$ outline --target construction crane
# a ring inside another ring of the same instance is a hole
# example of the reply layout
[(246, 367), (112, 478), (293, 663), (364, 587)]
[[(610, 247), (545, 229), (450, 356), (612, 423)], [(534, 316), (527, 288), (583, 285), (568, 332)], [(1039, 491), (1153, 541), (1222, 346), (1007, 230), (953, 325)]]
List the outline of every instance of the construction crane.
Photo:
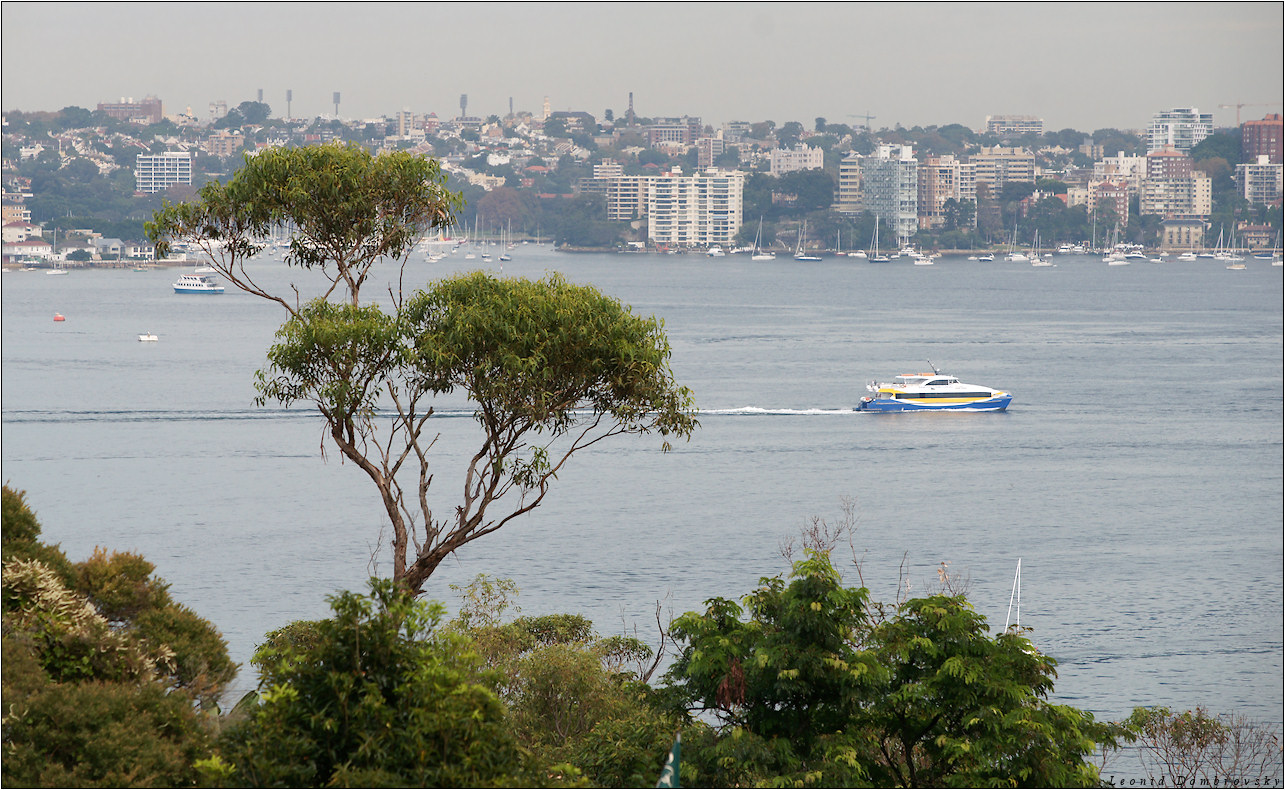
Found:
[(847, 117), (857, 118), (861, 118), (865, 119), (865, 127), (869, 132), (870, 128), (870, 121), (876, 118), (876, 116), (870, 115), (867, 111), (867, 113), (863, 115), (859, 114), (848, 114)]
[(1220, 104), (1219, 107), (1225, 109), (1235, 108), (1237, 112), (1237, 127), (1241, 126), (1240, 117), (1240, 111), (1242, 107), (1246, 107), (1263, 106), (1268, 107), (1279, 106), (1280, 102), (1274, 103), (1243, 103), (1231, 104)]

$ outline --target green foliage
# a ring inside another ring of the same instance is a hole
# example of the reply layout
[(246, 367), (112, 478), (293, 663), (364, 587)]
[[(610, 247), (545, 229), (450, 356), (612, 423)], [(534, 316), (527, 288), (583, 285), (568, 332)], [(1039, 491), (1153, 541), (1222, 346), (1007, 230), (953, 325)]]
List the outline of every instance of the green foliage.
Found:
[(156, 675), (158, 659), (165, 660), (164, 651), (159, 656), (124, 632), (112, 629), (107, 620), (82, 596), (67, 588), (53, 571), (35, 560), (12, 560), (4, 564), (3, 577), (4, 624), (6, 636), (20, 636), (31, 646), (43, 670), (54, 682), (75, 682), (93, 680), (128, 682), (150, 681)]
[(234, 768), (234, 782), (254, 785), (323, 786), (491, 786), (531, 780), (526, 758), (516, 742), (499, 699), (480, 682), (477, 658), (459, 638), (437, 631), (441, 605), (418, 602), (403, 588), (389, 581), (372, 580), (369, 597), (345, 593), (330, 598), (334, 617), (315, 624), (316, 638), (293, 647), (281, 645), (279, 659), (262, 665), (259, 706), (244, 723), (229, 729), (222, 758)]
[(1093, 720), (1092, 714), (1044, 702), (1053, 687), (1055, 660), (1036, 652), (1027, 639), (1011, 631), (990, 639), (985, 622), (961, 597), (941, 595), (907, 601), (899, 608), (897, 617), (877, 625), (870, 634), (871, 650), (886, 670), (861, 718), (875, 739), (879, 758), (871, 771), (876, 783), (892, 783), (904, 786), (975, 785), (1014, 780), (1025, 786), (1097, 786), (1098, 769), (1085, 760), (1103, 744), (1114, 745), (1122, 730)]
[[(618, 421), (620, 431), (687, 437), (694, 427), (690, 392), (674, 383), (668, 364), (670, 349), (659, 320), (634, 316), (627, 306), (589, 286), (572, 285), (556, 273), (541, 281), (497, 278), (478, 272), (449, 278), (409, 300), (405, 313), (423, 377), (442, 393), (463, 387), (479, 405), (478, 420), (498, 437), (520, 436), (533, 429), (564, 433), (576, 422), (576, 410), (585, 408)], [(531, 481), (546, 468), (536, 459), (511, 466), (515, 480)]]
[(827, 555), (808, 548), (808, 558), (795, 564), (791, 583), (771, 577), (745, 599), (746, 610), (725, 599), (712, 599), (704, 616), (689, 612), (673, 623), (673, 634), (683, 645), (667, 676), (672, 684), (665, 692), (683, 710), (714, 713), (722, 725), (710, 755), (723, 770), (743, 771), (727, 781), (742, 784), (828, 785), (872, 781), (877, 786), (987, 786), (1012, 782), (1024, 786), (1086, 786), (1099, 782), (1097, 769), (1085, 760), (1102, 746), (1113, 746), (1127, 733), (1120, 727), (1095, 722), (1089, 713), (1045, 702), (1055, 676), (1053, 660), (1038, 653), (1016, 632), (989, 638), (984, 620), (960, 597), (940, 595), (906, 602), (891, 617), (869, 620), (866, 590), (844, 588)]
[(155, 566), (137, 554), (122, 552), (108, 553), (99, 546), (88, 560), (77, 564), (77, 589), (87, 596), (105, 618), (118, 623), (134, 619), (143, 611), (168, 606), (172, 601), (168, 593), (169, 584), (151, 576)]
[[(71, 566), (58, 550), (39, 543), (40, 527), (22, 494), (4, 488), (4, 528), (6, 555), (3, 572), (4, 746), (3, 781), (8, 786), (187, 786), (197, 782), (196, 760), (210, 753), (211, 729), (204, 713), (236, 671), (222, 639), (209, 623), (169, 599), (166, 583), (152, 576), (153, 566), (137, 555), (96, 552), (88, 561)], [(57, 573), (36, 556), (54, 557), (64, 569)]]
[(622, 244), (623, 224), (606, 220), (606, 197), (599, 194), (583, 194), (569, 197), (546, 201), (543, 210), (544, 226), (557, 245), (575, 247), (613, 248)]
[(6, 704), (3, 779), (7, 787), (166, 787), (194, 785), (199, 777), (194, 762), (210, 753), (211, 738), (199, 715), (183, 696), (166, 694), (160, 686), (149, 683), (130, 684), (93, 681), (82, 683), (52, 683), (16, 702), (9, 695), (8, 678), (11, 668), (6, 655)]
[(38, 519), (26, 502), (26, 493), (4, 485), (0, 496), (0, 522), (2, 526), (2, 557), (6, 564), (11, 560), (36, 560), (56, 574), (65, 586), (74, 586), (76, 575), (72, 564), (58, 546), (45, 544), (40, 539), (41, 529)]
[(857, 692), (869, 669), (851, 647), (865, 618), (866, 591), (842, 588), (835, 570), (823, 556), (813, 553), (794, 565), (793, 580), (787, 587), (779, 577), (761, 580), (762, 586), (744, 599), (751, 619), (741, 622), (741, 608), (729, 601), (713, 599), (706, 617), (684, 615), (673, 624), (674, 637), (690, 642), (670, 671), (672, 677), (685, 679), (692, 700), (719, 714), (727, 722), (768, 738), (784, 736), (806, 747), (821, 733), (839, 730), (851, 715)]

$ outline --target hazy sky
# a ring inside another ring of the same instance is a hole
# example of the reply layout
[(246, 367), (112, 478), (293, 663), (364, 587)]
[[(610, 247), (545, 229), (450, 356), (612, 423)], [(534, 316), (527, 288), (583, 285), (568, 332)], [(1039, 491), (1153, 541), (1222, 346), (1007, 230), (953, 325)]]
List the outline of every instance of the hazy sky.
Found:
[(728, 120), (798, 120), (811, 129), (817, 116), (850, 124), (870, 112), (875, 127), (961, 123), (977, 129), (989, 113), (1042, 116), (1048, 129), (1143, 128), (1158, 110), (1193, 106), (1214, 114), (1216, 125), (1234, 125), (1237, 112), (1218, 105), (1244, 103), (1242, 120), (1282, 111), (1283, 3), (654, 3), (139, 3), (3, 2), (3, 110), (49, 110), (155, 94), (169, 113), (188, 108), (206, 118), (211, 100), (225, 100), (230, 107), (262, 95), (275, 115), (286, 115), (286, 89), (293, 89), (291, 116), (333, 114), (332, 93), (341, 92), (340, 115), (367, 119), (404, 109), (454, 118), (465, 92), (470, 116), (505, 115), (510, 107), (539, 113), (547, 95), (552, 109), (624, 114), (630, 90), (639, 116), (697, 115), (715, 126)]

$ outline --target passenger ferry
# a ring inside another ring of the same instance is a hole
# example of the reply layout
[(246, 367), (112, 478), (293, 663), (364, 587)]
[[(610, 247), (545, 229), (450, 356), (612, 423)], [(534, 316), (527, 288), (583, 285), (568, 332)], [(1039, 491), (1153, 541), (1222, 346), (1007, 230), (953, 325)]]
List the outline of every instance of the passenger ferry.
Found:
[(896, 376), (893, 383), (870, 382), (866, 388), (874, 395), (862, 398), (855, 410), (889, 412), (914, 411), (1004, 411), (1012, 400), (1010, 393), (986, 387), (962, 383), (955, 377), (943, 374), (930, 364), (932, 373), (903, 374)]
[(223, 293), (226, 288), (216, 282), (213, 277), (194, 274), (183, 274), (173, 286), (175, 293)]

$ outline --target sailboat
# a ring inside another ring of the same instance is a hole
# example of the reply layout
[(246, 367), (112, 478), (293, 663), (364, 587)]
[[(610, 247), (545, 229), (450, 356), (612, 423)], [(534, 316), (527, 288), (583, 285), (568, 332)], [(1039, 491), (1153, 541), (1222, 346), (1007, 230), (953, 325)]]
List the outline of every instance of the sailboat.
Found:
[(807, 221), (805, 219), (799, 234), (799, 238), (794, 259), (798, 261), (819, 261), (822, 259), (818, 256), (805, 254), (804, 245), (806, 238)]
[(875, 223), (871, 250), (868, 258), (870, 262), (889, 262), (890, 258), (886, 255), (881, 255), (879, 251), (879, 226), (881, 221), (880, 217), (876, 216), (876, 223)]
[(1037, 229), (1034, 236), (1031, 255), (1033, 267), (1053, 267), (1057, 265), (1046, 258), (1041, 257), (1039, 250), (1039, 233)]
[(772, 252), (762, 250), (760, 246), (763, 218), (761, 217), (755, 240), (753, 251), (751, 257), (751, 261), (766, 261), (775, 260), (776, 255)]
[(501, 262), (512, 261), (511, 257), (506, 251), (512, 247), (511, 240), (511, 220), (509, 220), (508, 231), (501, 231), (501, 252), (497, 259)]
[(1029, 260), (1028, 256), (1018, 249), (1018, 234), (1016, 222), (1014, 231), (1008, 254), (1005, 256), (1004, 260), (1014, 262), (1024, 262)]

